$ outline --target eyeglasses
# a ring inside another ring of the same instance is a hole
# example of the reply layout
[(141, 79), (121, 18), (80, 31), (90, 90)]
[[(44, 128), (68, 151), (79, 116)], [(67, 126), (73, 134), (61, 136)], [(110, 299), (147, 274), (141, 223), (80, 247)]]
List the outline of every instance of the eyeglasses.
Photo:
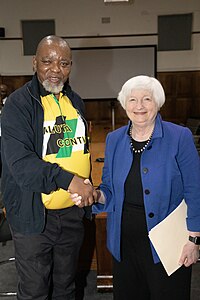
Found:
[(153, 99), (147, 96), (143, 97), (142, 99), (138, 99), (133, 97), (129, 99), (128, 100), (127, 102), (132, 104), (134, 105), (138, 105), (138, 104), (146, 106), (152, 103), (153, 101)]

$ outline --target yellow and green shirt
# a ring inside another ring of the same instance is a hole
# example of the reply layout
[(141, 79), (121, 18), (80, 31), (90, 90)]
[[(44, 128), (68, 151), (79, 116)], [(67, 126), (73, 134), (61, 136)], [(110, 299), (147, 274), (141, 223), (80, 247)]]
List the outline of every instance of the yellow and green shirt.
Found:
[[(56, 163), (65, 170), (84, 178), (88, 178), (90, 174), (90, 154), (86, 146), (87, 139), (85, 127), (84, 123), (78, 111), (73, 106), (69, 98), (61, 93), (58, 102), (57, 98), (52, 94), (47, 95), (41, 98), (42, 105), (44, 110), (44, 122), (43, 159), (48, 162)], [(73, 201), (69, 198), (69, 193), (65, 190), (61, 188), (49, 194), (42, 194), (42, 200), (45, 206), (49, 209), (62, 209), (74, 205)]]

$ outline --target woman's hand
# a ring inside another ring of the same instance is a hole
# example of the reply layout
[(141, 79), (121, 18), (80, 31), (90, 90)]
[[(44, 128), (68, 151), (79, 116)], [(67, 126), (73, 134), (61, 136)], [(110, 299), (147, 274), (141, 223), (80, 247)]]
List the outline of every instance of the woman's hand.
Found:
[(193, 242), (188, 241), (184, 246), (182, 252), (179, 262), (180, 265), (185, 265), (183, 266), (188, 267), (193, 264), (197, 262), (199, 257), (199, 246), (194, 244)]
[(76, 193), (70, 195), (71, 199), (75, 204), (76, 205), (79, 207), (83, 207), (85, 205), (82, 205), (82, 197), (80, 196)]

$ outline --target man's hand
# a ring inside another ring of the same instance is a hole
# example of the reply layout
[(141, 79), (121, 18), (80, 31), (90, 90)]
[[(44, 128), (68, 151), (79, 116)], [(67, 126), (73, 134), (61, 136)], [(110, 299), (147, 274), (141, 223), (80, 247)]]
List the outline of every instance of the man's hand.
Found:
[[(93, 202), (98, 203), (104, 204), (105, 202), (105, 198), (103, 192), (99, 190), (97, 190), (93, 188)], [(85, 206), (82, 203), (82, 196), (81, 196), (77, 193), (71, 193), (70, 198), (71, 196), (72, 201), (79, 207)], [(85, 179), (84, 182), (84, 184), (89, 185), (93, 186), (92, 185), (89, 179)]]
[[(92, 205), (96, 196), (96, 194), (95, 190), (88, 179), (85, 179), (89, 181), (85, 185), (84, 180), (84, 179), (79, 177), (75, 175), (72, 180), (68, 188), (68, 190), (71, 194), (76, 195), (76, 199), (78, 197), (75, 204), (80, 207), (88, 206)], [(73, 198), (72, 199), (73, 201)]]

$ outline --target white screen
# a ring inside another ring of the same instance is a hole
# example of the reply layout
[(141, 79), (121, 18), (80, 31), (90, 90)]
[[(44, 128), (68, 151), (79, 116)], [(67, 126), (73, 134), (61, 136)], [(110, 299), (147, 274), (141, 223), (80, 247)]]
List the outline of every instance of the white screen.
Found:
[(70, 76), (70, 84), (73, 90), (79, 94), (84, 99), (89, 99), (93, 100), (102, 99), (112, 99), (116, 98), (123, 84), (130, 78), (134, 76), (144, 74), (142, 75), (155, 76), (156, 74), (156, 46), (155, 46), (121, 47), (93, 48), (72, 49), (72, 55), (73, 59), (72, 70)]

